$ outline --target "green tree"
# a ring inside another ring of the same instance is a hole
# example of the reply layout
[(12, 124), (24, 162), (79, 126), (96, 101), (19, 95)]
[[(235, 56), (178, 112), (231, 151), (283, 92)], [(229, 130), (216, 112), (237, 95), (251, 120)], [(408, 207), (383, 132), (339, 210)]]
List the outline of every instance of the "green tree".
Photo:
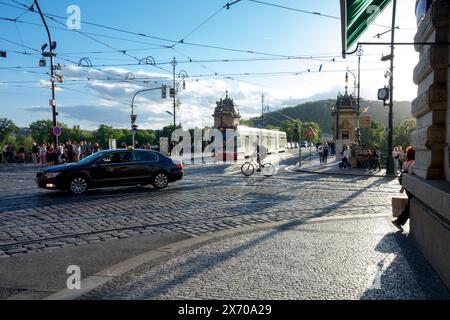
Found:
[(39, 144), (50, 143), (53, 141), (53, 137), (49, 132), (49, 128), (53, 127), (53, 122), (50, 120), (41, 120), (31, 123), (30, 125), (31, 133), (32, 138)]
[(386, 152), (387, 146), (386, 142), (387, 138), (385, 126), (380, 122), (376, 121), (372, 121), (370, 128), (365, 128), (361, 129), (361, 142), (365, 148), (372, 148), (376, 146), (380, 147), (384, 153)]
[(416, 120), (412, 118), (410, 119), (404, 120), (401, 124), (394, 129), (394, 145), (397, 146), (401, 146), (404, 148), (409, 145), (411, 144), (411, 135), (414, 131), (416, 128)]
[(285, 120), (281, 122), (280, 132), (281, 131), (286, 132), (288, 141), (293, 141), (295, 137), (294, 127), (294, 123), (292, 121), (288, 120)]
[(7, 138), (9, 138), (10, 134), (11, 134), (17, 131), (18, 128), (16, 126), (13, 121), (10, 120), (5, 118), (1, 118), (0, 121), (0, 142), (6, 142)]
[(249, 120), (241, 119), (240, 121), (240, 125), (243, 126), (251, 127), (255, 127), (255, 122), (253, 120)]
[(102, 149), (108, 149), (109, 147), (109, 141), (110, 139), (114, 139), (114, 130), (111, 126), (105, 125), (100, 125), (99, 127), (94, 134), (94, 140), (99, 144)]
[(265, 129), (270, 130), (279, 130), (279, 128), (273, 125), (269, 124), (265, 126)]

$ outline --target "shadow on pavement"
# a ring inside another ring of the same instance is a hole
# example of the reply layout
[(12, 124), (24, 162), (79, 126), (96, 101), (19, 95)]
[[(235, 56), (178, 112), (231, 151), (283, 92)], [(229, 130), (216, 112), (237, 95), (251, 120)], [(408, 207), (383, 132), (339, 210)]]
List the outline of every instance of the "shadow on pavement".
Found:
[[(361, 298), (364, 300), (382, 300), (401, 299), (405, 300), (418, 299), (437, 300), (450, 299), (450, 293), (426, 259), (420, 252), (411, 236), (399, 232), (387, 234), (377, 245), (376, 250), (386, 254), (386, 258), (378, 263), (379, 277), (378, 284), (365, 292)], [(389, 256), (394, 257), (389, 264)]]
[[(304, 219), (296, 219), (271, 230), (257, 238), (227, 251), (218, 253), (213, 253), (199, 257), (198, 256), (185, 259), (182, 263), (165, 269), (157, 276), (160, 278), (165, 278), (169, 279), (149, 290), (140, 292), (138, 299), (156, 299), (161, 295), (186, 282), (190, 279), (207, 271), (234, 257), (238, 256), (251, 248), (255, 247), (281, 233), (292, 230), (304, 224), (310, 219), (324, 217), (331, 211), (327, 208), (323, 208), (316, 213), (310, 215)], [(360, 196), (364, 192), (363, 188), (346, 198), (339, 200), (336, 205), (343, 205)], [(368, 188), (374, 186), (379, 182), (375, 180)], [(178, 276), (172, 276), (179, 270), (183, 270)], [(280, 200), (284, 198), (280, 196)], [(276, 201), (272, 205), (276, 204)]]

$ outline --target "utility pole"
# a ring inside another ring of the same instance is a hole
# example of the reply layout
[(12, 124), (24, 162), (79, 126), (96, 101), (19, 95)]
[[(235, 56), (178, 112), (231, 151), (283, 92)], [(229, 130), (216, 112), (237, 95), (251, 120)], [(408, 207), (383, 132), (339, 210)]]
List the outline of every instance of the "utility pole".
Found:
[[(33, 0), (37, 8), (42, 20), (47, 32), (49, 42), (48, 44), (50, 48), (50, 52), (46, 53), (43, 52), (44, 57), (50, 57), (51, 77), (50, 82), (51, 80), (51, 85), (52, 97), (50, 101), (50, 105), (52, 108), (53, 123), (53, 127), (57, 127), (57, 109), (55, 89), (55, 60), (54, 62), (55, 54), (56, 42), (53, 42), (52, 37), (44, 16), (40, 7), (37, 0)], [(58, 137), (54, 134), (54, 138), (55, 148), (58, 144)], [(43, 49), (44, 51), (46, 46), (44, 46)]]
[(357, 144), (360, 148), (361, 144), (361, 137), (360, 118), (360, 103), (361, 99), (360, 95), (361, 83), (361, 57), (363, 53), (362, 49), (360, 48), (357, 53), (358, 57), (358, 84), (357, 111)]
[(177, 62), (174, 56), (172, 63), (171, 61), (171, 64), (173, 68), (173, 114), (174, 130), (176, 127), (176, 90), (176, 70)]
[(393, 10), (392, 23), (391, 44), (391, 48), (390, 81), (390, 94), (389, 113), (389, 117), (388, 148), (387, 175), (395, 175), (394, 161), (392, 153), (393, 145), (393, 121), (394, 91), (394, 54), (395, 32), (396, 12), (397, 4), (397, 0), (393, 0)]
[(263, 130), (264, 126), (264, 120), (265, 122), (264, 115), (264, 94), (262, 94), (262, 123), (261, 127)]
[(131, 106), (132, 112), (130, 117), (131, 119), (132, 139), (133, 148), (135, 148), (135, 143), (136, 145), (135, 139), (137, 127), (135, 124), (137, 119), (137, 115), (134, 114), (134, 103), (136, 98), (140, 93), (158, 90), (161, 90), (162, 96), (163, 97), (165, 96), (166, 88), (164, 85), (159, 88), (155, 88), (145, 89), (137, 91), (133, 94)]

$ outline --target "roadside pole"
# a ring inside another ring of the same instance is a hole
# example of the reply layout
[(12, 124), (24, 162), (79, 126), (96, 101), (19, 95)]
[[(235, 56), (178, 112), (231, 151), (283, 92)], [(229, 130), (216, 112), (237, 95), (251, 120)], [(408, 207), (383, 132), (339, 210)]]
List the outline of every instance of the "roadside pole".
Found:
[(297, 127), (299, 135), (299, 168), (303, 167), (302, 166), (302, 134), (301, 136), (302, 130), (302, 125), (301, 121), (299, 126), (297, 126)]

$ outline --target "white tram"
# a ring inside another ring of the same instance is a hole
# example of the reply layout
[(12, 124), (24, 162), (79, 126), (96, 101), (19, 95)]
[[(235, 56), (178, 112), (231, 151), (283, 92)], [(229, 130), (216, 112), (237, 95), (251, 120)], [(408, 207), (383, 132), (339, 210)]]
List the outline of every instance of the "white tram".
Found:
[[(287, 151), (287, 133), (275, 130), (260, 129), (241, 126), (236, 129), (236, 130), (234, 135), (228, 136), (224, 131), (224, 142), (226, 142), (224, 146), (224, 154), (217, 154), (218, 158), (224, 158), (224, 160), (241, 160), (250, 157), (254, 154), (256, 145), (261, 145), (268, 149), (268, 154), (273, 154), (285, 152)], [(230, 146), (234, 144), (234, 150), (227, 150), (226, 146)]]

